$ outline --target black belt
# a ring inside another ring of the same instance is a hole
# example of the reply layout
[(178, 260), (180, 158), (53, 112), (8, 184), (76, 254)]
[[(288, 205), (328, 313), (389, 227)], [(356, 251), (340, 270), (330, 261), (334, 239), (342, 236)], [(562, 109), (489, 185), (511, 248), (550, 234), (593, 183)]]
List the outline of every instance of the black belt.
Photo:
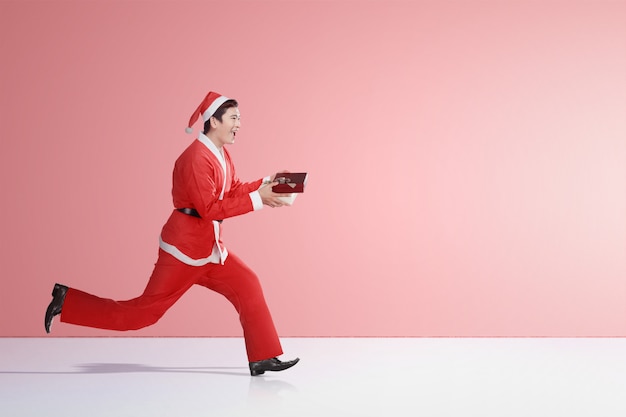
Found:
[[(201, 217), (196, 209), (190, 208), (178, 208), (180, 209), (176, 209), (180, 212), (194, 217), (201, 218)], [(221, 220), (215, 220), (218, 221), (220, 223), (223, 221)]]

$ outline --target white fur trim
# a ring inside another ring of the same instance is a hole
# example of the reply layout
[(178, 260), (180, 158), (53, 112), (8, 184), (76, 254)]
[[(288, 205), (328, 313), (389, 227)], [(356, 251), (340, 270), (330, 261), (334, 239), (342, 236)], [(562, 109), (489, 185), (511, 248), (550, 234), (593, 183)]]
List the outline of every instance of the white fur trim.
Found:
[(220, 96), (219, 98), (215, 99), (211, 105), (209, 107), (203, 114), (203, 119), (205, 123), (225, 101), (229, 100), (229, 98), (224, 96)]
[[(216, 242), (214, 245), (212, 253), (208, 258), (194, 259), (185, 254), (176, 247), (163, 241), (160, 235), (159, 237), (159, 247), (166, 252), (173, 256), (180, 261), (191, 266), (203, 266), (210, 263), (219, 264), (223, 264), (228, 254), (227, 250), (221, 251)], [(219, 228), (219, 222), (214, 221), (214, 226), (217, 222)]]
[(249, 193), (249, 196), (252, 202), (253, 206), (253, 210), (255, 211), (263, 209), (263, 204), (262, 199), (258, 190)]

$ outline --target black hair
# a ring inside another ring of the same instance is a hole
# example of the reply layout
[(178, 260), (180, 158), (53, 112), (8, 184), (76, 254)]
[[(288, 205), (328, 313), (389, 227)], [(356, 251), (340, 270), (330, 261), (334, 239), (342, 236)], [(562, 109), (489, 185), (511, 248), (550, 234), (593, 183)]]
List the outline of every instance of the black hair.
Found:
[[(229, 99), (222, 104), (215, 112), (212, 116), (222, 122), (222, 118), (225, 112), (230, 108), (234, 107), (238, 107), (238, 102), (233, 99)], [(210, 117), (204, 124), (204, 129), (203, 133), (206, 135), (210, 130), (211, 126), (210, 125)]]

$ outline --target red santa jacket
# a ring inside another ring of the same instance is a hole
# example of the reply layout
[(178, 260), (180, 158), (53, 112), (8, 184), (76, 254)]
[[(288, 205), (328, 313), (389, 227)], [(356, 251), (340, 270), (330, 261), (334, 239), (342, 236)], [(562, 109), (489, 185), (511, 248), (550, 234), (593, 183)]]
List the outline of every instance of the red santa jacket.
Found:
[[(242, 183), (236, 175), (234, 165), (227, 150), (223, 147), (221, 153), (217, 148), (203, 133), (178, 157), (174, 167), (172, 195), (175, 209), (162, 229), (160, 240), (160, 247), (185, 263), (198, 266), (211, 262), (222, 263), (228, 254), (221, 240), (221, 225), (219, 221), (262, 208), (262, 202), (257, 191), (262, 183), (262, 179), (249, 183)], [(178, 208), (192, 208), (197, 210), (201, 218), (181, 213)]]

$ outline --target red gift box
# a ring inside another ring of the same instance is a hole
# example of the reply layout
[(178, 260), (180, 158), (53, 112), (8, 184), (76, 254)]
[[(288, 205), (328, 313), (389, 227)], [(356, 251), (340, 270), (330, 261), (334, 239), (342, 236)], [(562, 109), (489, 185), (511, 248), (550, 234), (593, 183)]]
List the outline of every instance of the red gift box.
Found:
[(301, 172), (299, 173), (277, 173), (274, 180), (274, 181), (279, 183), (273, 186), (272, 191), (276, 193), (303, 193), (307, 180), (307, 172)]

